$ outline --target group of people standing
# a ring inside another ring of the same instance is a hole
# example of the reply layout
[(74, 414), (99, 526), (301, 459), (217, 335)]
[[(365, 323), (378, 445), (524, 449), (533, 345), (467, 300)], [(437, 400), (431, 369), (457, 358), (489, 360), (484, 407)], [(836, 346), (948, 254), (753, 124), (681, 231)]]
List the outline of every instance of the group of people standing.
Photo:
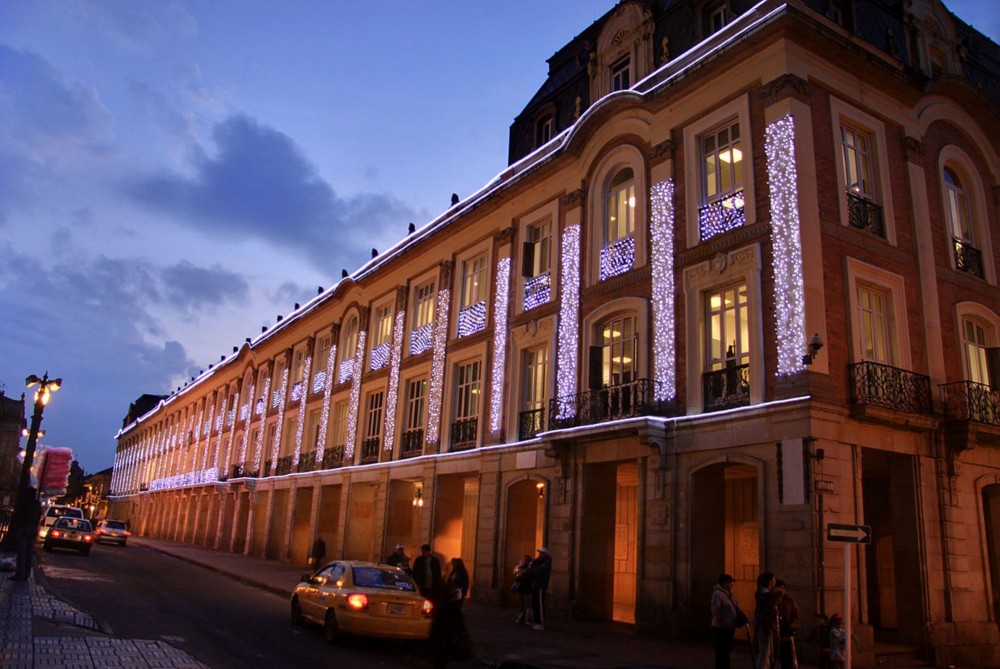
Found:
[(738, 628), (747, 627), (756, 669), (797, 669), (796, 638), (799, 626), (799, 611), (795, 601), (787, 594), (785, 581), (777, 580), (772, 572), (763, 572), (757, 579), (754, 616), (752, 620), (741, 610), (733, 590), (734, 578), (728, 574), (721, 574), (711, 595), (712, 629), (715, 646), (715, 669), (729, 669), (732, 664), (730, 659), (735, 633)]
[(552, 559), (547, 547), (540, 547), (537, 552), (537, 557), (533, 558), (530, 554), (525, 554), (513, 571), (514, 579), (511, 590), (519, 595), (520, 603), (520, 612), (515, 621), (517, 624), (528, 625), (534, 630), (539, 631), (544, 630), (544, 601), (550, 578), (552, 567)]

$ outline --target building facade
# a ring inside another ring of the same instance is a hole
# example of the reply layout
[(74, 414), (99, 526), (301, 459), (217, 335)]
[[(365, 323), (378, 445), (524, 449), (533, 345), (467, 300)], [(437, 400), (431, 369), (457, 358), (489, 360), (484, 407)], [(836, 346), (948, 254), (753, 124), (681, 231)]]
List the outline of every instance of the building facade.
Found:
[[(997, 288), (1000, 138), (1000, 49), (933, 0), (639, 1), (624, 0), (550, 58), (549, 77), (510, 128), (510, 166), (493, 181), (244, 345), (144, 414), (132, 411), (118, 437), (108, 514), (131, 520), (132, 532), (303, 564), (317, 535), (338, 558), (380, 559), (402, 542), (411, 555), (427, 540), (444, 559), (460, 555), (471, 569), (473, 598), (503, 603), (517, 558), (545, 544), (555, 559), (549, 595), (555, 614), (617, 621), (676, 637), (706, 635), (710, 589), (722, 571), (735, 575), (737, 596), (749, 606), (758, 572), (775, 571), (799, 603), (806, 633), (818, 614), (842, 613), (849, 589), (858, 665), (874, 665), (880, 642), (908, 645), (942, 665), (1000, 665), (1000, 395), (1000, 293)], [(828, 540), (829, 523), (871, 527), (871, 544), (846, 545)]]

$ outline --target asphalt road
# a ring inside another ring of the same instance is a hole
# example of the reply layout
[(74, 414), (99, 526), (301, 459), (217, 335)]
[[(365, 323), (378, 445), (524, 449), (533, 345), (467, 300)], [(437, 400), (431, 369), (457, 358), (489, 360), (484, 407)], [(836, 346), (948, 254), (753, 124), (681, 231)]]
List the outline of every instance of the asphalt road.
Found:
[(379, 667), (431, 667), (431, 659), (424, 644), (358, 639), (332, 645), (325, 642), (318, 627), (297, 628), (290, 623), (288, 599), (244, 584), (210, 570), (137, 546), (97, 545), (87, 557), (63, 551), (39, 552), (47, 585), (59, 597), (98, 620), (106, 631), (125, 638), (164, 640), (215, 669), (240, 669), (342, 666), (363, 669)]

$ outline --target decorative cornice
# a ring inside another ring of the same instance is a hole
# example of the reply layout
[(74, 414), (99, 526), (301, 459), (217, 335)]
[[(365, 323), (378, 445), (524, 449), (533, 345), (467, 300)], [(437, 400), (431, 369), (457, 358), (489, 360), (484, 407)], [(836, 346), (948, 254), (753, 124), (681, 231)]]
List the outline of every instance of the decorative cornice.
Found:
[(438, 288), (439, 292), (442, 286), (450, 287), (454, 268), (454, 261), (441, 261), (440, 270), (439, 274), (440, 282)]
[(513, 241), (517, 230), (512, 225), (511, 227), (505, 228), (498, 231), (494, 234), (494, 241), (497, 243), (505, 243)]
[(647, 155), (650, 164), (658, 164), (668, 160), (672, 160), (676, 149), (676, 144), (672, 139), (668, 139), (650, 148)]
[(567, 210), (583, 206), (585, 199), (585, 193), (582, 188), (565, 194), (560, 199), (560, 205), (562, 208)]
[(408, 293), (407, 286), (398, 286), (396, 292), (395, 308), (397, 312), (405, 310)]
[(794, 74), (784, 74), (761, 87), (758, 91), (758, 95), (763, 102), (765, 107), (770, 106), (789, 97), (793, 97), (801, 102), (808, 103), (813, 93), (813, 87), (809, 82)]

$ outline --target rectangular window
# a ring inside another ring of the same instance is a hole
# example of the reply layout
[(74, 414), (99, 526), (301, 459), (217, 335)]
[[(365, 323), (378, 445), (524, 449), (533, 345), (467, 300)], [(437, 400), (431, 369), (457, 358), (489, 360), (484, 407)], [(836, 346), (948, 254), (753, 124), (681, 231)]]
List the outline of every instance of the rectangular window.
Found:
[(383, 305), (375, 309), (374, 327), (370, 360), (370, 369), (374, 371), (385, 367), (389, 361), (392, 335), (392, 314), (390, 305)]
[(317, 338), (315, 350), (315, 356), (312, 364), (313, 374), (313, 378), (311, 390), (315, 393), (322, 391), (325, 387), (329, 354), (332, 342), (332, 336), (328, 334)]
[(703, 205), (699, 211), (699, 221), (702, 241), (745, 224), (743, 181), (743, 151), (740, 125), (737, 121), (728, 123), (701, 138)]
[(862, 360), (891, 365), (892, 361), (888, 309), (890, 305), (886, 294), (869, 286), (859, 285), (857, 289), (858, 318), (861, 340), (861, 348)]
[(486, 255), (482, 254), (463, 263), (462, 298), (458, 318), (458, 337), (467, 336), (483, 330), (486, 325)]
[(365, 438), (376, 438), (380, 436), (382, 429), (382, 423), (384, 394), (381, 390), (370, 394), (368, 398), (366, 416)]
[(296, 350), (293, 357), (293, 371), (291, 381), (292, 384), (298, 383), (303, 380), (303, 376), (306, 354), (305, 350), (300, 348), (301, 349)]
[(427, 379), (416, 379), (408, 382), (406, 388), (405, 402), (404, 429), (402, 437), (400, 457), (411, 457), (422, 453), (425, 422), (427, 389), (428, 383)]
[(457, 383), (457, 398), (455, 415), (456, 419), (479, 417), (479, 399), (481, 391), (481, 362), (476, 361), (458, 366)]
[(307, 424), (304, 442), (302, 445), (302, 451), (305, 453), (311, 453), (319, 446), (319, 433), (321, 413), (319, 409), (315, 409), (309, 412), (307, 420)]
[(979, 323), (971, 320), (963, 320), (963, 331), (968, 364), (968, 380), (989, 386), (990, 380), (987, 354), (988, 346), (986, 331)]
[(709, 17), (709, 31), (714, 34), (722, 29), (726, 24), (726, 8), (724, 5), (712, 11)]
[(528, 310), (551, 301), (551, 251), (552, 247), (551, 232), (552, 225), (550, 220), (545, 221), (528, 227), (526, 233), (527, 238), (523, 245), (522, 272), (524, 279), (524, 310)]
[(331, 424), (329, 428), (331, 447), (343, 449), (346, 444), (347, 431), (348, 405), (348, 401), (340, 401), (335, 404), (331, 413)]
[(630, 78), (630, 59), (626, 57), (614, 63), (611, 68), (611, 88), (612, 92), (628, 89), (631, 85)]
[(548, 378), (549, 350), (547, 346), (524, 351), (522, 408), (519, 414), (519, 422), (518, 431), (520, 440), (532, 438), (544, 429), (544, 421), (548, 396)]
[(879, 203), (876, 181), (875, 146), (874, 138), (870, 133), (848, 125), (841, 125), (841, 143), (843, 162), (843, 176), (847, 193), (848, 221), (852, 226), (872, 233), (882, 237), (886, 235), (882, 209)]
[(274, 372), (272, 376), (271, 384), (270, 388), (271, 392), (271, 397), (270, 408), (277, 408), (282, 400), (282, 391), (283, 387), (286, 382), (285, 373), (286, 369), (286, 365), (284, 357), (282, 357), (274, 362)]
[(413, 306), (413, 322), (410, 334), (409, 351), (411, 355), (417, 355), (430, 349), (433, 341), (433, 325), (436, 295), (434, 282), (430, 282), (417, 287), (414, 291)]
[(706, 295), (706, 317), (708, 339), (706, 343), (706, 371), (703, 378), (704, 390), (704, 405), (706, 410), (714, 410), (743, 405), (749, 403), (749, 367), (750, 359), (749, 306), (747, 284), (739, 284)]

